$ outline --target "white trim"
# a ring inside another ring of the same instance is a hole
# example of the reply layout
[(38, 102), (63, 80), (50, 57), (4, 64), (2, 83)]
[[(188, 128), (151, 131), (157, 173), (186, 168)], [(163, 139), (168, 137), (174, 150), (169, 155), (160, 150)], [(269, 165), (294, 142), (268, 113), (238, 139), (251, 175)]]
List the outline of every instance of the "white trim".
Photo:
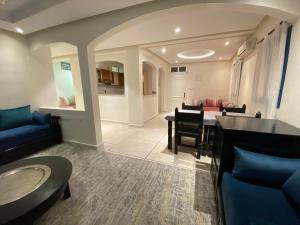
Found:
[(128, 126), (133, 127), (140, 128), (144, 127), (144, 123), (143, 125), (137, 124), (128, 124)]
[(144, 122), (147, 122), (153, 119), (159, 115), (159, 113), (155, 115), (148, 119), (144, 120)]
[(128, 122), (115, 120), (101, 119), (101, 123), (103, 121), (104, 122), (108, 122), (119, 123), (128, 125)]
[(103, 143), (102, 143), (98, 145), (96, 145), (85, 143), (72, 140), (63, 140), (64, 142), (77, 145), (79, 146), (86, 147), (96, 150), (99, 150), (102, 146), (103, 148)]

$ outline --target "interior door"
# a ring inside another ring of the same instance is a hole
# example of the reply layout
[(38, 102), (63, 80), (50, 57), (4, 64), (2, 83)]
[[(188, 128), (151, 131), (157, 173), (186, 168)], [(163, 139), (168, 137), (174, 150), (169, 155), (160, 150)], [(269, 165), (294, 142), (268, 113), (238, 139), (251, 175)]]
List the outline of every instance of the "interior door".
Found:
[(186, 77), (186, 73), (171, 73), (171, 88), (170, 95), (171, 93), (170, 106), (169, 111), (173, 111), (176, 107), (181, 108), (182, 102), (184, 102), (186, 89), (187, 80)]

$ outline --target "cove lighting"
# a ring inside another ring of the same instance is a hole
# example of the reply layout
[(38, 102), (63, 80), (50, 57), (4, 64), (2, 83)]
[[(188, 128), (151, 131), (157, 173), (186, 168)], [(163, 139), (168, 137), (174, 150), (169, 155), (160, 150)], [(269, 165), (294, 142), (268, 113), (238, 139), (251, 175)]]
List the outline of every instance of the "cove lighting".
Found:
[(180, 27), (176, 27), (178, 28), (175, 28), (174, 32), (176, 33), (174, 34), (179, 34), (181, 32), (181, 28)]
[(25, 32), (20, 28), (18, 26), (16, 29), (17, 32), (22, 34), (23, 33)]
[(202, 49), (198, 50), (193, 50), (181, 52), (177, 54), (178, 57), (184, 59), (200, 59), (209, 57), (215, 54), (215, 52), (214, 50), (206, 49)]
[(162, 53), (166, 53), (167, 49), (166, 51), (166, 48), (162, 48), (161, 51)]

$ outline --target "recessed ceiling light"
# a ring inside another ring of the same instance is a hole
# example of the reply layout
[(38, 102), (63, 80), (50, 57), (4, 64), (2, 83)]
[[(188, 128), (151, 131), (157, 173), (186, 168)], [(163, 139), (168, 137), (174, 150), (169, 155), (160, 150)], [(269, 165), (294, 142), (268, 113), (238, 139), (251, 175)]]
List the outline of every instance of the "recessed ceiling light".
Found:
[(224, 58), (220, 57), (219, 56), (219, 60), (222, 60)]
[(180, 27), (176, 27), (178, 28), (175, 28), (174, 32), (176, 33), (174, 34), (179, 34), (181, 32), (181, 28)]
[(201, 49), (199, 50), (193, 50), (181, 52), (176, 55), (180, 58), (187, 59), (200, 59), (209, 57), (215, 54), (215, 52), (214, 50), (206, 49)]
[(225, 42), (225, 46), (227, 46), (231, 43), (228, 41), (227, 41)]
[(166, 53), (167, 49), (166, 51), (166, 48), (162, 48), (161, 51), (162, 53)]
[(22, 34), (23, 33), (25, 32), (20, 28), (18, 26), (16, 29), (17, 32)]
[(178, 63), (180, 61), (177, 60), (174, 62)]

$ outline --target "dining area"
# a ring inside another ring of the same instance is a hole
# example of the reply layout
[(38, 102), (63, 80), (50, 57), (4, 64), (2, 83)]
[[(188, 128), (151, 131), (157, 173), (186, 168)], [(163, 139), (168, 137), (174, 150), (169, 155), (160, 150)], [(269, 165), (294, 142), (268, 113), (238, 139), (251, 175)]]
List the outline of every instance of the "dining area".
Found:
[[(227, 116), (234, 117), (250, 117), (252, 116), (246, 115), (246, 106), (245, 104), (240, 107), (237, 106), (233, 107), (225, 107), (221, 104), (217, 109), (212, 110), (208, 110), (201, 104), (197, 106), (193, 105), (188, 105), (183, 102), (181, 108), (175, 108), (175, 110), (169, 113), (165, 116), (165, 120), (167, 120), (168, 126), (168, 149), (174, 151), (174, 154), (178, 154), (180, 146), (195, 148), (197, 153), (197, 159), (200, 159), (203, 154), (205, 147), (205, 152), (210, 151), (213, 146), (214, 133), (214, 129), (217, 121), (217, 117)], [(184, 137), (186, 137), (194, 139), (194, 145), (187, 144), (182, 141)], [(261, 113), (257, 112), (253, 117), (256, 118), (261, 118)], [(175, 139), (173, 147), (173, 145), (173, 135)]]

